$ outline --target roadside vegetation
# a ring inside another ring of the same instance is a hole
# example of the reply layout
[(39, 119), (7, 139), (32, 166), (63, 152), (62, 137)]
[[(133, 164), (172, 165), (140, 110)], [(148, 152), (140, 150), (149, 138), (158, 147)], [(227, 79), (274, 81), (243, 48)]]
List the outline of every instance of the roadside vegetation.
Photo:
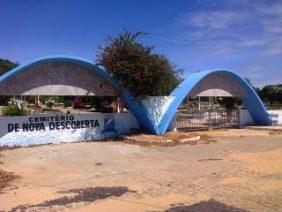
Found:
[(16, 105), (9, 105), (2, 108), (2, 115), (5, 116), (20, 116), (27, 115), (29, 114), (28, 110), (20, 106)]

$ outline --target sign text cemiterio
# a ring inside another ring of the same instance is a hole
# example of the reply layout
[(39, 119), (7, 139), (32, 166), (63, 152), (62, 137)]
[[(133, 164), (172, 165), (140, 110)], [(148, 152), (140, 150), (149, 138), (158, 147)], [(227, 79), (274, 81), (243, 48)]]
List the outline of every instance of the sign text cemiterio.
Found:
[(29, 118), (27, 122), (19, 124), (20, 123), (8, 123), (8, 132), (19, 132), (21, 128), (23, 132), (27, 132), (31, 131), (52, 130), (76, 129), (85, 128), (95, 128), (100, 127), (100, 123), (97, 119), (75, 120), (75, 117), (72, 115), (56, 115), (54, 116), (33, 116)]

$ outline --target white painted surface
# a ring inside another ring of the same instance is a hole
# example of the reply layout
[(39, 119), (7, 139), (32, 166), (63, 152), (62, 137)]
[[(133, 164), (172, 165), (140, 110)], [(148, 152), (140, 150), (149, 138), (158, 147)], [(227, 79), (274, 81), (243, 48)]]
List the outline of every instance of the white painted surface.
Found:
[[(243, 126), (254, 125), (254, 122), (248, 110), (245, 109), (241, 109), (240, 112), (240, 126)], [(282, 125), (282, 110), (269, 110), (267, 111), (272, 122), (272, 125)]]
[[(96, 113), (98, 114), (93, 114), (73, 115), (75, 122), (79, 121), (92, 120), (97, 120), (100, 126), (72, 129), (56, 129), (50, 130), (50, 122), (55, 123), (51, 121), (39, 122), (44, 124), (45, 129), (39, 129), (31, 131), (23, 131), (23, 124), (32, 123), (36, 122), (30, 122), (30, 117), (35, 117), (52, 116), (51, 114), (45, 115), (30, 116), (8, 117), (0, 117), (0, 146), (4, 146), (6, 145), (11, 146), (15, 145), (24, 146), (39, 144), (53, 143), (82, 141), (97, 140), (116, 136), (120, 134), (128, 133), (131, 128), (139, 128), (137, 121), (131, 113), (123, 113), (115, 114), (117, 113), (106, 114)], [(8, 132), (8, 124), (18, 124), (19, 127), (18, 132)]]
[(272, 125), (282, 125), (282, 110), (268, 110), (268, 112), (270, 116), (271, 122), (272, 120)]
[(149, 116), (152, 121), (154, 121), (154, 125), (157, 126), (161, 121), (165, 112), (166, 112), (170, 104), (175, 98), (174, 96), (149, 96), (142, 100), (142, 103), (146, 108), (148, 112)]
[(248, 110), (246, 109), (240, 109), (239, 114), (239, 123), (240, 127), (243, 126), (254, 125), (254, 123), (253, 119), (250, 114)]

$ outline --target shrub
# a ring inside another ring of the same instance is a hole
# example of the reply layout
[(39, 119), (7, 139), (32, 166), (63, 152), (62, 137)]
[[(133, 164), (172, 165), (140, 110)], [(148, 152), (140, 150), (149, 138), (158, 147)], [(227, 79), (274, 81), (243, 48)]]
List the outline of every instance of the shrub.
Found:
[(72, 107), (73, 103), (73, 101), (69, 100), (64, 100), (64, 105), (65, 109), (67, 107)]
[(36, 96), (25, 96), (25, 101), (27, 101), (29, 103), (35, 103), (37, 98)]
[(46, 104), (48, 108), (52, 108), (54, 106), (54, 102), (50, 101), (46, 102)]
[(20, 108), (22, 109), (19, 108), (15, 105), (9, 105), (2, 108), (2, 115), (5, 116), (20, 116), (27, 115), (29, 114), (28, 110), (24, 109), (26, 108)]
[(45, 101), (45, 105), (46, 104), (48, 108), (52, 108), (54, 105), (56, 101), (57, 98), (58, 100), (57, 96), (56, 98), (52, 97), (48, 97)]

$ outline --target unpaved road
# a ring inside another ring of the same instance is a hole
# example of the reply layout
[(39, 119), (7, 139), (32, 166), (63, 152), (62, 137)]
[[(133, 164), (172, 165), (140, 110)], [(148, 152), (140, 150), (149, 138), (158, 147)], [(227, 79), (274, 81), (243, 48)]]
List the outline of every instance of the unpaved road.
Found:
[(0, 167), (5, 170), (13, 172), (21, 177), (13, 183), (13, 187), (8, 188), (0, 196), (0, 210), (9, 211), (63, 211), (67, 210), (86, 211), (191, 211), (282, 211), (282, 133), (271, 134), (265, 130), (232, 129), (234, 130), (208, 132), (217, 142), (212, 144), (182, 145), (167, 147), (146, 147), (118, 142), (61, 144), (57, 145), (15, 149), (1, 152)]

